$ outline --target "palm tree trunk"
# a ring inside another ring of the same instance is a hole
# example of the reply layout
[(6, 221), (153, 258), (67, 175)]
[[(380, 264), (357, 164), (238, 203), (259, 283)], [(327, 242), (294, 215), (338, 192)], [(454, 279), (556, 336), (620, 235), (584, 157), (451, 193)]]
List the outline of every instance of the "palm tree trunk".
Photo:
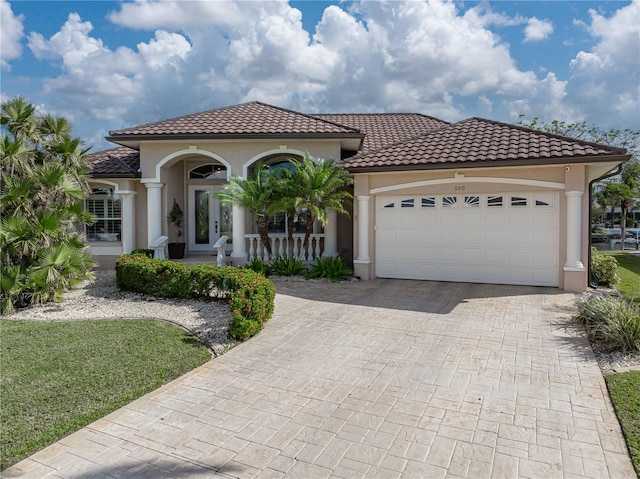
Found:
[(286, 254), (288, 259), (293, 258), (293, 236), (294, 224), (295, 210), (287, 212), (287, 231), (288, 235), (287, 250)]
[(272, 256), (272, 251), (270, 239), (268, 235), (267, 224), (265, 216), (258, 214), (256, 217), (256, 226), (261, 239), (262, 243), (268, 254), (269, 258), (273, 257)]
[(314, 219), (311, 213), (307, 211), (306, 221), (305, 228), (305, 235), (303, 245), (303, 254), (305, 259), (312, 259), (312, 253), (308, 251), (309, 243), (310, 236), (313, 230), (313, 225)]
[(621, 250), (625, 250), (626, 228), (626, 217), (628, 212), (627, 209), (624, 204), (622, 205), (621, 206), (621, 217), (620, 221), (621, 231)]

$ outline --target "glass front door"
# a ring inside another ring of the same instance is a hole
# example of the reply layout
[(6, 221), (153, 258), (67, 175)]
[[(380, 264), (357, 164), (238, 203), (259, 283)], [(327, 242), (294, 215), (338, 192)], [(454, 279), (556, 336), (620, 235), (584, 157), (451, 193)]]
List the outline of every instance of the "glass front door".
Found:
[(189, 200), (188, 205), (189, 209), (187, 229), (189, 246), (189, 251), (208, 251), (213, 252), (213, 246), (219, 238), (221, 234), (221, 214), (219, 201), (214, 194), (216, 187), (208, 185), (190, 185), (188, 189), (189, 193)]

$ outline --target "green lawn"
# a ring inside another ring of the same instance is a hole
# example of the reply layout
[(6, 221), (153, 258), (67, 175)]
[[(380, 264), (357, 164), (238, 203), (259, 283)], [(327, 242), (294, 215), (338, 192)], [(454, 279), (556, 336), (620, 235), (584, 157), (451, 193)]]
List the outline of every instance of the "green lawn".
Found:
[(633, 463), (639, 476), (640, 476), (640, 371), (629, 372), (611, 375), (606, 377), (606, 381), (608, 386), (610, 395), (620, 422), (631, 454)]
[(149, 320), (87, 320), (64, 322), (0, 321), (0, 403), (0, 471), (51, 443), (123, 406), (200, 365), (210, 359), (210, 354), (204, 346), (182, 329), (164, 322)]
[[(627, 444), (631, 453), (633, 462), (637, 472), (640, 477), (640, 370), (625, 373), (610, 375), (606, 379), (612, 401), (626, 438)], [(618, 272), (621, 281), (615, 286), (624, 296), (628, 300), (640, 304), (640, 254), (626, 251), (603, 251), (604, 254), (615, 256), (619, 264)]]
[(640, 302), (640, 253), (634, 253), (623, 251), (603, 251), (604, 254), (614, 256), (619, 264), (618, 273), (621, 280), (615, 287), (630, 301), (635, 302)]

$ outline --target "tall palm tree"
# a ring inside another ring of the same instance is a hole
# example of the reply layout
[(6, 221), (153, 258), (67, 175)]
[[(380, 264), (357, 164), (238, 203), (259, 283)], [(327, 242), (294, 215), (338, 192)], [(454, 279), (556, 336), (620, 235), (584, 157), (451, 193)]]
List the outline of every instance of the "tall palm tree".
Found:
[(274, 199), (274, 182), (273, 178), (263, 164), (258, 164), (254, 169), (253, 175), (245, 179), (240, 176), (232, 175), (229, 181), (222, 190), (216, 192), (216, 195), (223, 204), (240, 206), (255, 215), (256, 227), (262, 243), (270, 258), (272, 255), (271, 243), (268, 235), (267, 222), (267, 216)]
[(352, 179), (344, 168), (336, 164), (334, 159), (318, 159), (315, 163), (308, 154), (301, 162), (292, 158), (291, 162), (295, 168), (294, 176), (297, 184), (298, 197), (296, 203), (296, 208), (300, 211), (306, 211), (305, 234), (303, 245), (303, 252), (308, 253), (309, 238), (313, 230), (313, 224), (317, 219), (324, 227), (328, 219), (326, 210), (330, 209), (340, 213), (349, 214), (345, 207), (353, 197), (345, 188), (353, 183)]
[(0, 159), (2, 180), (0, 190), (0, 263), (3, 273), (0, 283), (0, 297), (3, 315), (11, 313), (15, 308), (38, 302), (59, 300), (64, 290), (91, 276), (90, 270), (95, 264), (92, 257), (86, 250), (86, 243), (75, 225), (93, 221), (84, 211), (83, 202), (89, 192), (88, 176), (90, 166), (83, 156), (87, 150), (82, 149), (80, 141), (71, 137), (71, 129), (66, 119), (40, 115), (34, 106), (20, 96), (2, 103), (0, 122), (3, 126)]

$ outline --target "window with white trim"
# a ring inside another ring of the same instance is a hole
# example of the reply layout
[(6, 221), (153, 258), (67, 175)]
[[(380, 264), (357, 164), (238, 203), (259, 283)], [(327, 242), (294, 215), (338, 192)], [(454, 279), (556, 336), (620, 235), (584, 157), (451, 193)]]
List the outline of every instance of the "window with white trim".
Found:
[(85, 201), (85, 206), (87, 211), (95, 216), (95, 223), (85, 225), (85, 231), (88, 241), (93, 242), (117, 242), (121, 241), (122, 209), (122, 203), (120, 197), (114, 194), (112, 188), (99, 188), (93, 190), (91, 195)]

